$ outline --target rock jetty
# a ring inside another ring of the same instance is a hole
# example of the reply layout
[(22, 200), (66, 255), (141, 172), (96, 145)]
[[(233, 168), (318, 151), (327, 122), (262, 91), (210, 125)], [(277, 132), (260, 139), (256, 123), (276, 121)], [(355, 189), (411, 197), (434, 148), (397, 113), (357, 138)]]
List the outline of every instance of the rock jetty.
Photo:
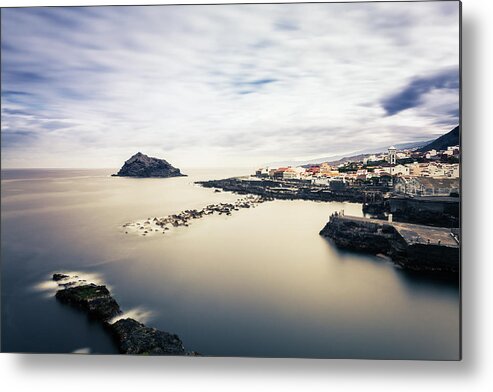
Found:
[(123, 228), (127, 234), (130, 232), (138, 234), (142, 236), (147, 236), (158, 233), (165, 234), (174, 228), (181, 227), (188, 227), (193, 220), (199, 219), (213, 214), (230, 216), (235, 211), (247, 208), (253, 208), (257, 205), (272, 200), (272, 198), (261, 196), (249, 195), (239, 199), (232, 203), (225, 203), (211, 204), (201, 209), (189, 209), (176, 214), (169, 215), (164, 217), (159, 217), (149, 218), (135, 222), (124, 223)]
[(163, 159), (153, 158), (139, 152), (126, 161), (118, 173), (113, 175), (114, 176), (148, 178), (155, 177), (162, 178), (186, 176), (181, 173), (180, 169), (174, 167), (165, 160)]
[(197, 355), (193, 352), (186, 352), (182, 342), (177, 335), (149, 327), (131, 318), (121, 318), (113, 323), (113, 319), (123, 315), (122, 310), (105, 285), (100, 285), (93, 283), (88, 283), (84, 280), (77, 277), (59, 273), (55, 273), (52, 278), (60, 288), (56, 293), (56, 298), (61, 302), (83, 310), (91, 317), (102, 322), (110, 331), (113, 335), (121, 353), (126, 354), (159, 355)]

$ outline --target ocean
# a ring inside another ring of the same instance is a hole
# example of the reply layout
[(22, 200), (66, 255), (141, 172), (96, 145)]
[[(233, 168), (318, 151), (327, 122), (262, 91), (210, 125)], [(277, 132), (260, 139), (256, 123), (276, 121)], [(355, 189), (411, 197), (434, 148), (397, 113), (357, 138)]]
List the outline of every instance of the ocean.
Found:
[(180, 227), (169, 233), (144, 236), (125, 232), (123, 224), (173, 214), (188, 209), (200, 209), (208, 204), (234, 201), (243, 196), (196, 186), (194, 181), (249, 174), (243, 170), (183, 169), (188, 177), (161, 179), (141, 179), (110, 177), (117, 170), (2, 170), (1, 195), (1, 346), (3, 352), (26, 352), (115, 354), (117, 350), (107, 330), (81, 312), (54, 300), (55, 286), (50, 280), (54, 272), (71, 272), (106, 284), (126, 314), (154, 327), (179, 335), (187, 349), (209, 356), (409, 359), (457, 359), (459, 355), (460, 294), (458, 282), (421, 276), (398, 269), (389, 261), (376, 256), (340, 250), (318, 234), (334, 211), (344, 210), (346, 215), (362, 216), (361, 204), (350, 203), (275, 200), (225, 215), (213, 215), (192, 221), (189, 227)]

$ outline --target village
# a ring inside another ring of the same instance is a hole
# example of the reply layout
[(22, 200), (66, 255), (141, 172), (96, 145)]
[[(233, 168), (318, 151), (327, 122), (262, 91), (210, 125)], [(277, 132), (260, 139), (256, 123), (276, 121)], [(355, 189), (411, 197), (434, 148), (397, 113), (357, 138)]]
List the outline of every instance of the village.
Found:
[(452, 146), (440, 151), (434, 150), (419, 152), (415, 150), (398, 150), (392, 146), (387, 153), (369, 155), (360, 160), (348, 160), (338, 164), (326, 162), (314, 165), (273, 168), (266, 167), (256, 170), (255, 177), (283, 181), (298, 180), (307, 181), (315, 185), (324, 185), (334, 190), (340, 190), (353, 187), (362, 186), (388, 188), (399, 194), (406, 194), (412, 196), (453, 196), (459, 193), (459, 170), (460, 146)]
[(440, 227), (459, 227), (460, 183), (459, 171), (460, 147), (455, 145), (442, 150), (419, 151), (415, 150), (398, 150), (393, 146), (385, 153), (366, 156), (360, 160), (347, 159), (337, 165), (326, 162), (315, 165), (259, 169), (251, 176), (227, 178), (219, 180), (197, 181), (200, 186), (241, 194), (252, 194), (277, 199), (292, 200), (297, 199), (317, 201), (333, 201), (361, 203), (364, 213), (371, 218), (388, 219), (390, 215), (394, 220)]

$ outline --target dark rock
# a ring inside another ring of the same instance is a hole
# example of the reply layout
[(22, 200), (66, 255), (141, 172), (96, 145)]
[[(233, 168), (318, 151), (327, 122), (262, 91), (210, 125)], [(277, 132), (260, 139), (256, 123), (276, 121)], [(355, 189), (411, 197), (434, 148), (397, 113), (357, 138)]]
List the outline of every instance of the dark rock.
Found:
[(163, 159), (153, 158), (139, 152), (129, 159), (128, 159), (118, 173), (113, 176), (136, 177), (146, 178), (153, 177), (160, 177), (162, 178), (171, 177), (186, 176), (180, 172), (180, 169), (174, 167), (165, 160)]
[[(201, 355), (195, 352), (186, 352), (180, 339), (177, 335), (151, 328), (144, 325), (133, 319), (128, 318), (119, 320), (114, 323), (110, 323), (112, 318), (122, 313), (118, 304), (104, 285), (98, 285), (92, 283), (71, 287), (67, 287), (62, 283), (59, 287), (66, 287), (56, 293), (56, 298), (62, 302), (83, 309), (96, 319), (102, 321), (107, 328), (112, 332), (118, 345), (120, 352), (127, 354), (160, 355)], [(54, 274), (52, 279), (57, 280), (75, 277), (61, 274)]]
[(93, 317), (102, 321), (107, 321), (121, 313), (119, 305), (110, 294), (105, 285), (88, 284), (74, 287), (68, 287), (56, 292), (56, 298), (62, 302), (76, 306), (88, 312)]
[(286, 200), (295, 200), (332, 201), (345, 201), (361, 203), (365, 201), (365, 193), (362, 189), (356, 188), (351, 188), (340, 190), (333, 190), (323, 186), (313, 185), (309, 180), (292, 180), (288, 181), (282, 180), (267, 180), (232, 178), (194, 182), (197, 184), (207, 188), (216, 188), (228, 192), (232, 192), (238, 194), (248, 194), (261, 196), (266, 201), (275, 199)]
[(329, 221), (319, 234), (332, 239), (338, 247), (376, 254), (388, 254), (391, 248), (391, 241), (394, 236), (393, 231), (388, 232), (388, 227), (393, 228), (383, 224), (377, 224), (370, 221), (356, 221), (335, 216), (331, 216)]
[(147, 327), (133, 319), (129, 318), (119, 320), (109, 327), (115, 336), (121, 352), (125, 354), (163, 355), (186, 355), (185, 350), (181, 341), (177, 335), (158, 330), (154, 328)]
[[(428, 240), (426, 244), (419, 238), (424, 238), (428, 235), (433, 236), (445, 235), (448, 240), (450, 238), (445, 234), (451, 229), (445, 228), (436, 228), (427, 226), (402, 223), (391, 223), (369, 219), (343, 216), (336, 213), (332, 215), (324, 228), (320, 231), (320, 235), (331, 238), (338, 247), (358, 251), (389, 256), (393, 262), (404, 269), (418, 272), (438, 274), (458, 274), (460, 266), (460, 248), (455, 242), (451, 244), (443, 244), (439, 238), (435, 244)], [(400, 230), (396, 228), (399, 224)]]
[(64, 274), (58, 273), (53, 274), (53, 277), (52, 277), (54, 281), (59, 281), (64, 279), (69, 278), (69, 276)]

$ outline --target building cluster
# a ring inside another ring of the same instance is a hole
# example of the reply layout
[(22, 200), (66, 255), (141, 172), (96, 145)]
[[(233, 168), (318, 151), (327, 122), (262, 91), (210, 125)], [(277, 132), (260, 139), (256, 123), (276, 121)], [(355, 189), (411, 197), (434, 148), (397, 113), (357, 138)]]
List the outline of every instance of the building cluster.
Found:
[(460, 146), (453, 146), (441, 151), (432, 150), (424, 152), (420, 152), (413, 150), (398, 150), (394, 147), (390, 147), (387, 153), (370, 155), (358, 161), (347, 161), (334, 166), (326, 162), (320, 164), (303, 166), (271, 168), (267, 167), (261, 168), (256, 171), (256, 176), (276, 180), (305, 180), (317, 185), (326, 185), (332, 188), (339, 189), (356, 185), (384, 185), (392, 187), (395, 192), (413, 195), (433, 195), (448, 196), (454, 193), (458, 193), (460, 172), (459, 173)]

